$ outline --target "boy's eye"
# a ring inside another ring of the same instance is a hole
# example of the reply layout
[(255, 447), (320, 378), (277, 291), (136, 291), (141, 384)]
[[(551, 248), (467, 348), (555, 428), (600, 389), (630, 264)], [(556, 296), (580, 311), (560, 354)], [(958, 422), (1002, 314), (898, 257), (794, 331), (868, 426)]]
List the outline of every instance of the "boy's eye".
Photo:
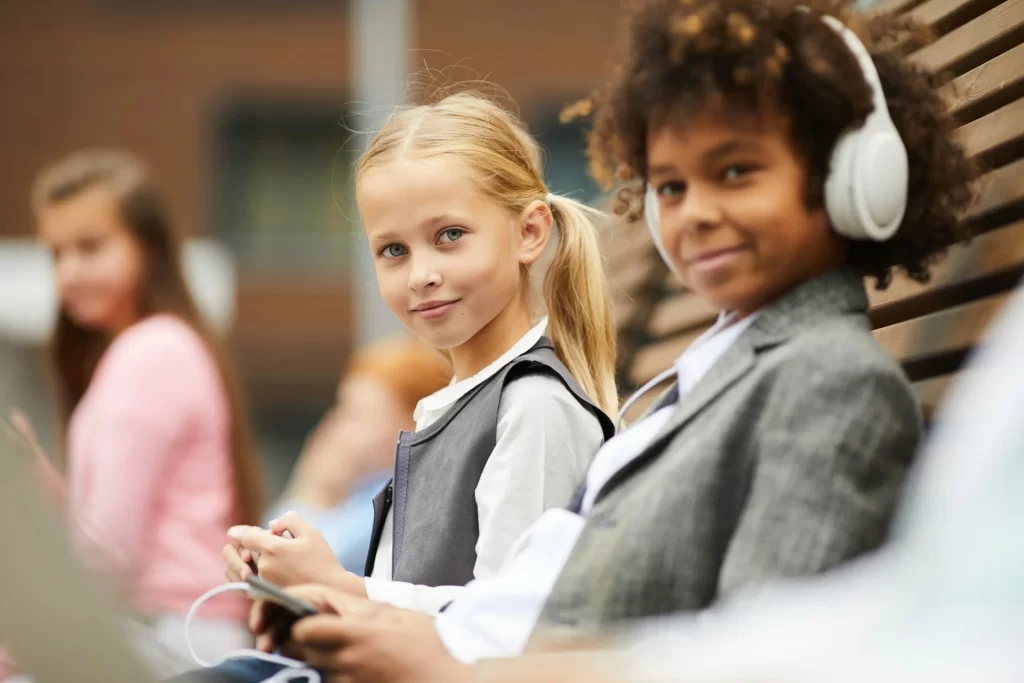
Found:
[(389, 244), (382, 248), (379, 253), (382, 256), (386, 258), (397, 258), (405, 255), (408, 252), (404, 246), (397, 244)]
[(657, 186), (656, 191), (659, 196), (671, 196), (681, 194), (686, 191), (686, 184), (679, 181), (668, 181)]
[(458, 228), (448, 228), (439, 234), (439, 241), (443, 243), (451, 243), (457, 241), (463, 237), (465, 233), (465, 230)]
[(722, 173), (722, 178), (727, 181), (739, 180), (750, 173), (756, 170), (754, 166), (749, 164), (734, 164), (725, 168)]
[(92, 254), (99, 251), (104, 241), (102, 238), (89, 237), (81, 239), (77, 246), (80, 251), (85, 254)]

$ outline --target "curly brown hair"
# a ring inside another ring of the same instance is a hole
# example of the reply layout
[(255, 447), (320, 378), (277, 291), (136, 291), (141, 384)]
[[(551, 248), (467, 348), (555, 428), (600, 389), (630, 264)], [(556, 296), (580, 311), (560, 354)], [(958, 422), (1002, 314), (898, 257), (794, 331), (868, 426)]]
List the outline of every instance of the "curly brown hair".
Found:
[[(808, 166), (808, 206), (821, 207), (832, 148), (843, 130), (861, 124), (873, 108), (871, 89), (841, 36), (821, 20), (821, 15), (835, 16), (856, 32), (871, 52), (885, 92), (889, 112), (908, 150), (910, 168), (908, 202), (904, 220), (893, 239), (883, 243), (850, 241), (848, 263), (876, 279), (879, 290), (888, 286), (894, 268), (903, 268), (911, 279), (927, 282), (931, 267), (951, 244), (970, 238), (971, 227), (960, 219), (972, 200), (976, 168), (951, 135), (955, 124), (939, 94), (940, 75), (926, 72), (905, 59), (899, 49), (909, 36), (920, 37), (924, 30), (901, 17), (852, 15), (839, 0), (647, 0), (634, 10), (629, 26), (626, 60), (606, 85), (563, 112), (563, 120), (595, 113), (588, 146), (592, 174), (606, 190), (622, 180), (645, 180), (648, 131), (669, 116), (679, 116), (715, 104), (742, 107), (754, 113), (769, 111), (780, 113), (789, 121), (792, 144)], [(617, 212), (638, 215), (643, 186), (635, 181), (620, 191)]]

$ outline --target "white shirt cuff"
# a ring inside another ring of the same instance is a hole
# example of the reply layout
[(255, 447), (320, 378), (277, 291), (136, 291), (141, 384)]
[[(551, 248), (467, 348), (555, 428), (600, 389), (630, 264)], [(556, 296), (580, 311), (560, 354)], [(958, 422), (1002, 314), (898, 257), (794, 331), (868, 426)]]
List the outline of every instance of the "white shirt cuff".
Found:
[(432, 587), (403, 582), (364, 578), (367, 596), (370, 600), (432, 615), (438, 614), (447, 604), (455, 599), (464, 588), (460, 586), (446, 586)]

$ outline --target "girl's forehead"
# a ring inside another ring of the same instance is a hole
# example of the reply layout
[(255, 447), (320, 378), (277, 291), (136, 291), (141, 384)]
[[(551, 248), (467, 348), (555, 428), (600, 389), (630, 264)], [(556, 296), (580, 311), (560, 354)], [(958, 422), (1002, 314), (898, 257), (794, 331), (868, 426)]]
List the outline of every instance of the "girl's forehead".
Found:
[(57, 239), (70, 239), (84, 233), (93, 234), (111, 232), (121, 227), (120, 215), (116, 200), (109, 189), (101, 186), (97, 186), (85, 190), (62, 200), (42, 207), (39, 212), (38, 219), (40, 233), (44, 238)]

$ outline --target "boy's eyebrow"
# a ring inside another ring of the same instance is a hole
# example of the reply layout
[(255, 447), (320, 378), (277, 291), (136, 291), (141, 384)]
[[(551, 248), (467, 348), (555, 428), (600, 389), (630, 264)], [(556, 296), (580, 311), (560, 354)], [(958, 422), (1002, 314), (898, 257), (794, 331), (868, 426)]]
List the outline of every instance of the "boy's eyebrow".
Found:
[[(703, 163), (712, 163), (718, 159), (735, 153), (756, 151), (759, 147), (755, 141), (747, 139), (732, 139), (724, 142), (703, 153), (702, 158)], [(679, 171), (675, 164), (666, 162), (648, 166), (647, 176), (666, 175), (671, 175)]]
[(724, 157), (739, 152), (749, 152), (758, 150), (758, 145), (751, 139), (737, 139), (729, 140), (713, 148), (704, 154), (704, 160), (708, 162), (712, 162), (719, 158)]
[(675, 165), (668, 163), (663, 164), (658, 164), (653, 166), (649, 166), (647, 173), (649, 176), (658, 175), (668, 175), (677, 171)]

